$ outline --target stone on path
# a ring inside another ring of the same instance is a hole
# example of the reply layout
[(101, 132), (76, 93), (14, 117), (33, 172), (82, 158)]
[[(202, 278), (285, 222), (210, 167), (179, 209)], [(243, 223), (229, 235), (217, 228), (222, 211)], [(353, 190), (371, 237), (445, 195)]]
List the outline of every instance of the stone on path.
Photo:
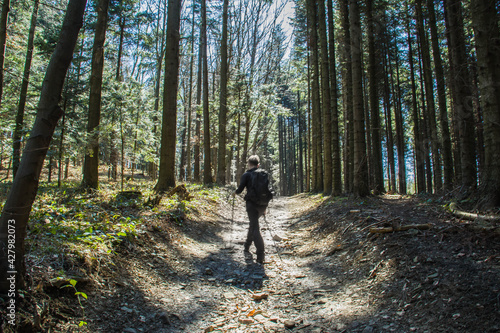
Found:
[(284, 322), (284, 326), (287, 328), (291, 328), (295, 327), (296, 324), (295, 321), (291, 320), (285, 320)]
[(226, 299), (235, 299), (236, 297), (236, 295), (234, 293), (230, 292), (226, 292), (223, 294)]
[(276, 241), (284, 241), (288, 240), (288, 238), (279, 236), (280, 235), (275, 234), (274, 236), (273, 234), (273, 240)]
[(251, 324), (255, 322), (254, 319), (250, 318), (246, 317), (248, 318), (243, 317), (238, 319), (241, 324)]
[(252, 298), (255, 300), (259, 300), (266, 299), (268, 298), (268, 294), (266, 293), (258, 293), (256, 294), (252, 294)]
[(127, 333), (138, 333), (136, 332), (138, 331), (133, 328), (124, 328), (122, 332)]

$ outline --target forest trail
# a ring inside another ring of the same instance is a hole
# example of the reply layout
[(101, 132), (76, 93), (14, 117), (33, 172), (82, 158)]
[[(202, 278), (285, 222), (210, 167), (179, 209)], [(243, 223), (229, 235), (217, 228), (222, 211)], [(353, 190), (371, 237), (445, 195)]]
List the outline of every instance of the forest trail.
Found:
[[(266, 247), (266, 262), (264, 266), (255, 262), (255, 247), (251, 248), (252, 258), (244, 256), (243, 245), (249, 225), (244, 203), (240, 198), (235, 199), (234, 218), (230, 203), (222, 208), (218, 221), (220, 227), (213, 236), (207, 231), (204, 242), (188, 242), (181, 245), (181, 251), (172, 265), (162, 265), (161, 261), (172, 254), (159, 244), (158, 251), (138, 257), (137, 247), (133, 246), (134, 255), (129, 258), (125, 257), (121, 269), (127, 270), (131, 275), (121, 277), (113, 291), (107, 295), (103, 295), (104, 304), (96, 304), (95, 318), (96, 330), (110, 332), (203, 332), (212, 330), (234, 332), (283, 332), (286, 326), (297, 329), (307, 328), (306, 332), (322, 332), (321, 326), (315, 326), (322, 317), (310, 303), (322, 307), (323, 302), (320, 296), (327, 294), (334, 285), (312, 274), (292, 254), (292, 238), (297, 237), (288, 228), (299, 220), (293, 217), (289, 207), (293, 205), (293, 199), (281, 197), (272, 201), (266, 219), (260, 218), (261, 231)], [(272, 236), (285, 238), (281, 240), (273, 240)], [(305, 294), (309, 295), (307, 302), (303, 299)]]
[[(212, 216), (210, 210), (200, 206), (200, 221), (186, 221), (179, 230), (165, 230), (153, 225), (135, 241), (123, 245), (119, 253), (120, 259), (107, 279), (103, 271), (102, 289), (93, 292), (86, 307), (90, 332), (316, 332), (498, 332), (500, 289), (499, 244), (495, 236), (479, 235), (454, 222), (434, 205), (428, 205), (418, 200), (396, 196), (373, 197), (360, 202), (344, 198), (334, 201), (315, 196), (280, 197), (271, 202), (266, 224), (261, 217), (261, 226), (266, 248), (266, 265), (254, 263), (256, 249), (252, 246), (253, 260), (244, 257), (243, 249), (248, 223), (243, 200), (237, 199), (233, 222), (230, 203), (221, 203), (219, 213)], [(429, 231), (412, 230), (382, 235), (369, 234), (367, 228), (374, 224), (380, 226), (397, 223), (431, 223), (434, 227)], [(271, 233), (286, 239), (273, 242)]]

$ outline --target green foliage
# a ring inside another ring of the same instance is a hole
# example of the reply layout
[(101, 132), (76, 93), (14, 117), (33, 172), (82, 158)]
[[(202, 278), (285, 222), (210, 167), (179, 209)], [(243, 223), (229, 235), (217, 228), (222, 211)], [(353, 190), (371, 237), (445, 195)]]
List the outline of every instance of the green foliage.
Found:
[[(82, 297), (87, 300), (88, 298), (87, 294), (86, 294), (82, 292), (78, 291), (76, 287), (77, 281), (73, 279), (71, 279), (70, 278), (69, 283), (70, 284), (62, 286), (61, 288), (70, 287), (74, 289), (75, 290), (75, 294), (73, 295), (77, 296), (78, 301), (81, 309), (82, 309), (83, 315), (85, 318), (85, 311), (83, 305), (82, 305), (80, 297)], [(83, 321), (80, 321), (78, 326), (81, 327), (88, 324), (86, 323), (88, 322)], [(62, 279), (62, 277), (58, 277), (58, 279)]]

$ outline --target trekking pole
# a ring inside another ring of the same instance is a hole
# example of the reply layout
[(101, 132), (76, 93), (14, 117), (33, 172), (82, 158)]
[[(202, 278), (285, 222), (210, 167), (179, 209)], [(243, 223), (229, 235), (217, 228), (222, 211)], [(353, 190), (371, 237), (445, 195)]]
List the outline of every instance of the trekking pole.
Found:
[(231, 249), (232, 247), (232, 242), (234, 230), (233, 227), (234, 223), (234, 219), (235, 201), (235, 196), (233, 196), (232, 201), (232, 207), (231, 220), (231, 224), (230, 228), (231, 228), (230, 240), (230, 244), (229, 245)]
[(278, 247), (275, 240), (268, 222), (267, 223), (266, 215), (268, 214), (264, 215), (264, 221), (268, 230), (272, 240), (274, 244), (275, 249), (282, 264), (284, 264), (283, 260), (278, 249)]

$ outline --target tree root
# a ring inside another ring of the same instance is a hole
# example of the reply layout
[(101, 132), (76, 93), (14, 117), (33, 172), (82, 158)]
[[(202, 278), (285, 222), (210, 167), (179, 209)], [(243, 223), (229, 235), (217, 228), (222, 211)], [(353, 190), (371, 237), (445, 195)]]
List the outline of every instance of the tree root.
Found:
[(484, 215), (473, 213), (471, 213), (459, 210), (456, 203), (452, 202), (448, 207), (448, 209), (450, 213), (457, 217), (468, 220), (474, 220), (479, 219), (487, 221), (498, 222), (500, 222), (500, 216), (496, 215)]
[(374, 228), (370, 228), (370, 233), (389, 233), (399, 231), (404, 231), (412, 229), (425, 230), (432, 228), (432, 224), (414, 224), (410, 225), (406, 225), (397, 227), (386, 227)]

